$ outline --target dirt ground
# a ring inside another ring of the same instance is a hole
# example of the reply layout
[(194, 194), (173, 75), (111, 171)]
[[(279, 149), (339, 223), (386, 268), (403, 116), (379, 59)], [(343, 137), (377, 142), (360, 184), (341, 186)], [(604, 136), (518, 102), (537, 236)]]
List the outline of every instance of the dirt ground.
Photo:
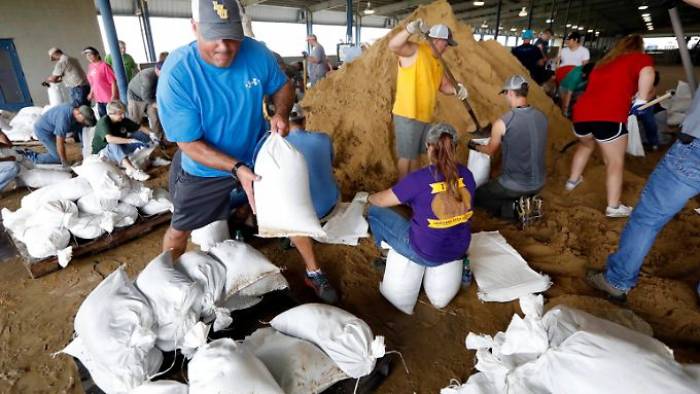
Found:
[[(532, 102), (550, 118), (550, 149), (548, 155), (548, 184), (542, 194), (545, 201), (545, 219), (522, 232), (512, 225), (490, 218), (478, 209), (473, 220), (474, 231), (499, 230), (535, 270), (549, 274), (554, 284), (545, 294), (549, 307), (563, 303), (653, 334), (674, 350), (678, 361), (700, 363), (700, 311), (695, 286), (700, 278), (700, 216), (692, 211), (700, 205), (694, 200), (663, 230), (645, 262), (639, 285), (631, 292), (627, 304), (622, 307), (607, 301), (583, 282), (586, 269), (604, 267), (606, 255), (615, 250), (625, 219), (605, 219), (604, 169), (599, 158), (592, 160), (584, 174), (586, 181), (571, 194), (562, 192), (573, 150), (560, 154), (558, 148), (570, 140), (569, 125), (539, 89), (532, 89)], [(506, 328), (513, 314), (520, 312), (517, 303), (485, 303), (478, 301), (475, 284), (460, 292), (448, 307), (436, 311), (422, 295), (412, 317), (393, 308), (377, 291), (381, 276), (370, 265), (377, 252), (369, 240), (363, 240), (358, 247), (317, 245), (318, 259), (342, 294), (340, 306), (366, 320), (377, 334), (386, 336), (388, 349), (402, 352), (411, 374), (405, 374), (397, 358), (393, 372), (380, 388), (379, 393), (436, 393), (453, 379), (466, 380), (473, 371), (474, 353), (465, 350), (464, 341), (468, 331), (491, 334)], [(17, 257), (0, 264), (0, 393), (44, 392), (49, 393), (82, 393), (74, 364), (67, 356), (50, 356), (70, 342), (74, 315), (83, 299), (106, 275), (123, 263), (132, 278), (158, 253), (165, 226), (153, 232), (113, 250), (72, 261), (66, 269), (33, 281)], [(310, 127), (328, 131), (335, 139), (337, 176), (347, 198), (358, 190), (376, 191), (391, 184), (395, 176), (391, 151), (390, 110), (395, 74), (387, 64), (392, 60), (381, 52), (381, 41), (345, 72), (340, 71), (318, 85), (303, 104), (310, 110)], [(478, 44), (469, 39), (466, 27), (458, 26), (443, 1), (416, 11), (430, 23), (441, 17), (449, 21), (466, 57), (450, 56), (447, 61), (457, 65), (453, 71), (470, 88), (476, 113), (484, 116), (484, 122), (494, 120), (505, 108), (493, 90), (506, 73), (522, 70), (496, 42)], [(656, 152), (645, 158), (628, 158), (623, 197), (624, 203), (635, 204), (644, 182), (664, 152)], [(274, 263), (287, 268), (293, 291), (306, 298), (310, 293), (300, 285), (301, 260), (295, 250), (282, 250), (276, 241), (265, 241), (261, 249)], [(474, 127), (459, 107), (444, 97), (440, 98), (438, 118), (453, 121), (463, 135)], [(14, 191), (0, 198), (0, 206), (16, 210), (25, 191)], [(671, 79), (681, 76), (676, 67), (662, 73), (663, 83), (675, 85)], [(148, 185), (166, 185), (167, 173), (159, 169)], [(369, 78), (367, 68), (376, 70)], [(77, 158), (74, 148), (70, 155)]]

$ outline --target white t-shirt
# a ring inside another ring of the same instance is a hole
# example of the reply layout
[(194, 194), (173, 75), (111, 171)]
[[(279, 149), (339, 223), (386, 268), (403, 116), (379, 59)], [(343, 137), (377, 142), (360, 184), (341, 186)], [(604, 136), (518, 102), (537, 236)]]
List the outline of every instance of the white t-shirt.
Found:
[(590, 58), (590, 53), (588, 49), (583, 46), (579, 46), (574, 52), (567, 47), (563, 48), (561, 52), (561, 58), (560, 67), (567, 66), (582, 66), (584, 61), (588, 61)]

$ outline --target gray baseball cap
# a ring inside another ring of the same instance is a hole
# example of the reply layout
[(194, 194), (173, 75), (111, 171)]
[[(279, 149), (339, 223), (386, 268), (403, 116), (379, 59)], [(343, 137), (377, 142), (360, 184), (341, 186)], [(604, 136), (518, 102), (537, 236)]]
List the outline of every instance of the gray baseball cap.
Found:
[(96, 120), (94, 112), (91, 107), (90, 107), (86, 105), (81, 105), (83, 106), (78, 107), (78, 110), (81, 115), (85, 118), (85, 124), (86, 126), (91, 127), (95, 125), (96, 124)]
[(431, 27), (429, 31), (428, 36), (432, 38), (443, 39), (447, 40), (449, 46), (457, 46), (457, 42), (453, 38), (452, 32), (450, 28), (443, 24), (438, 24)]
[(528, 82), (526, 78), (520, 75), (513, 75), (506, 80), (499, 94), (503, 94), (510, 90), (517, 90), (522, 88), (523, 84), (527, 86)]
[(303, 110), (299, 103), (295, 103), (292, 108), (290, 112), (289, 118), (293, 121), (297, 121), (301, 120), (305, 118), (305, 115)]
[(192, 0), (192, 6), (193, 18), (199, 25), (199, 30), (203, 38), (208, 41), (213, 41), (221, 39), (230, 39), (239, 41), (244, 39), (244, 33), (239, 9), (236, 0)]
[(425, 141), (429, 144), (433, 144), (437, 142), (440, 138), (442, 134), (449, 134), (452, 138), (453, 145), (457, 143), (457, 133), (454, 127), (446, 123), (436, 123), (431, 126), (427, 133)]

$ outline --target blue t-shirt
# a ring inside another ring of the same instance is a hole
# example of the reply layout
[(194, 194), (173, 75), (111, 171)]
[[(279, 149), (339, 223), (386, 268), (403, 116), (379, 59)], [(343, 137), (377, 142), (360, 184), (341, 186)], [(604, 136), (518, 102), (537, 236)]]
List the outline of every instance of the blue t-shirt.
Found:
[(64, 137), (70, 132), (80, 132), (82, 127), (77, 121), (73, 115), (73, 106), (69, 103), (68, 103), (55, 106), (46, 111), (37, 121), (34, 126), (36, 134), (48, 135), (52, 134), (56, 136)]
[(473, 214), (472, 202), (475, 190), (475, 183), (472, 173), (464, 165), (458, 165), (459, 181), (458, 189), (462, 199), (461, 203), (451, 197), (447, 189), (444, 176), (438, 174), (436, 166), (432, 165), (409, 174), (391, 189), (401, 203), (410, 206), (413, 212), (410, 224), (409, 241), (413, 250), (427, 262), (433, 262), (432, 266), (460, 259), (466, 255), (471, 239), (471, 218)]
[(315, 210), (318, 217), (321, 218), (329, 213), (337, 203), (339, 196), (339, 190), (333, 174), (333, 149), (331, 139), (327, 134), (318, 132), (310, 132), (302, 130), (294, 130), (288, 135), (287, 140), (299, 151), (303, 154), (307, 164), (309, 175), (311, 194)]
[[(245, 37), (233, 62), (229, 67), (221, 68), (208, 64), (201, 58), (195, 41), (170, 53), (162, 69), (157, 89), (157, 99), (160, 119), (168, 140), (175, 142), (190, 142), (201, 140), (226, 154), (251, 164), (256, 144), (265, 131), (262, 110), (263, 95), (273, 95), (287, 82), (287, 78), (280, 68), (272, 53), (261, 43), (253, 39)], [(230, 176), (228, 172), (211, 168), (195, 161), (182, 152), (182, 168), (191, 175), (205, 177)]]

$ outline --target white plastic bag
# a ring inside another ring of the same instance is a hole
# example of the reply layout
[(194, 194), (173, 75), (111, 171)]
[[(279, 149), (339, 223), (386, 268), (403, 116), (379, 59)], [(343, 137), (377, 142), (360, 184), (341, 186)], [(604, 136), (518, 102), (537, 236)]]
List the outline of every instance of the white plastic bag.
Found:
[(271, 326), (282, 333), (310, 341), (320, 347), (336, 364), (341, 370), (349, 376), (356, 379), (371, 373), (375, 366), (376, 359), (383, 357), (385, 353), (384, 337), (380, 336), (374, 337), (370, 327), (362, 320), (346, 311), (330, 305), (310, 303), (295, 307), (277, 316), (270, 322)]
[(181, 347), (184, 338), (188, 331), (193, 328), (199, 319), (200, 312), (199, 307), (199, 301), (202, 296), (202, 290), (199, 285), (183, 273), (174, 268), (170, 251), (166, 251), (150, 262), (138, 276), (135, 283), (138, 288), (147, 298), (152, 308), (157, 324), (156, 332), (157, 336), (156, 344), (161, 350), (171, 351)]
[(92, 378), (101, 389), (108, 393), (126, 393), (142, 384), (158, 371), (162, 362), (162, 353), (154, 347), (156, 336), (154, 332), (155, 322), (148, 301), (129, 280), (123, 267), (120, 267), (101, 282), (82, 303), (75, 317), (74, 326), (77, 337), (63, 352), (79, 358), (89, 371)]
[(36, 209), (42, 204), (50, 201), (63, 200), (69, 200), (74, 201), (92, 192), (89, 182), (84, 178), (80, 177), (76, 177), (44, 187), (38, 189), (23, 197), (21, 201), (22, 208)]
[(489, 179), (490, 175), (490, 156), (472, 149), (469, 149), (468, 160), (467, 168), (472, 172), (477, 188), (487, 183)]
[(196, 229), (191, 232), (191, 239), (193, 243), (199, 246), (202, 251), (207, 252), (215, 245), (227, 239), (231, 239), (227, 220), (217, 220), (203, 227)]
[(43, 109), (42, 107), (34, 106), (22, 108), (12, 119), (9, 123), (11, 129), (7, 131), (8, 138), (12, 141), (28, 141), (33, 138), (35, 139), (33, 127), (37, 120), (41, 117)]
[(71, 219), (68, 226), (68, 230), (76, 237), (83, 239), (90, 240), (98, 238), (106, 232), (111, 233), (114, 227), (114, 215), (108, 214), (97, 215), (87, 214), (82, 214)]
[[(259, 251), (247, 244), (233, 240), (226, 240), (210, 249), (210, 254), (217, 258), (226, 268), (226, 281), (224, 289), (225, 299), (234, 294), (248, 296), (256, 296), (288, 287), (287, 282), (281, 274), (279, 268), (273, 264)], [(266, 285), (260, 287), (261, 283)]]
[(479, 299), (483, 301), (507, 302), (532, 293), (545, 292), (551, 285), (550, 279), (547, 275), (539, 274), (531, 269), (526, 262), (518, 253), (496, 230), (495, 232), (482, 232), (473, 234), (469, 251), (470, 267), (479, 288), (478, 295)]
[(278, 134), (271, 134), (263, 144), (257, 157), (255, 165), (255, 173), (260, 176), (261, 180), (254, 183), (256, 211), (260, 237), (276, 237), (299, 236), (322, 237), (326, 235), (321, 227), (311, 199), (307, 165), (302, 153), (298, 152), (291, 144)]
[(21, 240), (21, 236), (23, 235), (24, 231), (27, 227), (27, 222), (33, 214), (32, 210), (25, 208), (21, 208), (13, 212), (7, 208), (2, 208), (2, 224), (5, 229), (11, 231), (15, 237)]
[(313, 238), (318, 242), (332, 244), (341, 244), (353, 246), (357, 246), (360, 238), (368, 237), (368, 230), (369, 226), (367, 221), (363, 215), (367, 199), (367, 192), (360, 192), (355, 195), (353, 201), (349, 204), (345, 204), (341, 203), (342, 206), (337, 209), (323, 226), (326, 236)]
[(212, 257), (202, 252), (192, 251), (186, 253), (179, 257), (175, 264), (175, 268), (181, 271), (200, 286), (202, 290), (202, 296), (198, 299), (200, 313), (201, 317), (207, 322), (215, 320), (214, 327), (214, 331), (218, 331), (230, 325), (232, 321), (229, 310), (219, 307), (223, 300), (226, 277), (226, 268)]
[(80, 177), (84, 177), (90, 184), (97, 197), (103, 199), (120, 199), (129, 192), (130, 188), (129, 178), (119, 169), (113, 165), (92, 157), (85, 159), (82, 165), (72, 168)]
[(163, 213), (169, 211), (173, 211), (173, 204), (171, 203), (169, 193), (165, 190), (160, 188), (153, 191), (153, 194), (150, 200), (142, 207), (140, 209), (143, 214), (148, 216)]
[(48, 90), (48, 94), (49, 106), (52, 107), (65, 103), (70, 101), (70, 95), (66, 86), (61, 82), (57, 83), (50, 83)]
[(42, 204), (34, 210), (31, 217), (27, 220), (26, 224), (28, 227), (41, 226), (61, 228), (67, 228), (71, 220), (78, 216), (78, 208), (74, 202), (67, 200), (58, 200), (54, 201), (50, 201)]
[(60, 267), (65, 267), (70, 261), (72, 257), (72, 247), (68, 246), (70, 239), (70, 234), (68, 230), (61, 227), (39, 226), (26, 228), (20, 239), (25, 245), (30, 256), (41, 259), (52, 256), (57, 256)]
[(100, 215), (107, 211), (115, 210), (118, 204), (119, 204), (119, 200), (113, 199), (105, 199), (99, 198), (93, 191), (77, 200), (77, 205), (80, 212), (90, 214), (96, 215)]
[(231, 338), (222, 338), (211, 342), (199, 348), (188, 365), (189, 394), (236, 393), (284, 394), (284, 393), (262, 362), (243, 346), (239, 346)]
[(286, 394), (297, 394), (320, 393), (340, 381), (348, 378), (322, 350), (310, 342), (280, 333), (271, 327), (259, 329), (244, 339), (243, 344), (252, 353), (261, 360)]
[(644, 157), (645, 155), (639, 128), (637, 117), (634, 115), (630, 115), (627, 120), (628, 138), (626, 152), (634, 156), (640, 157)]
[(72, 175), (69, 171), (55, 170), (36, 168), (28, 169), (22, 166), (18, 177), (22, 185), (32, 188), (40, 188), (71, 179)]
[(138, 217), (138, 209), (126, 203), (120, 202), (117, 206), (109, 211), (115, 214), (115, 221), (114, 226), (118, 228), (125, 227), (133, 225)]

